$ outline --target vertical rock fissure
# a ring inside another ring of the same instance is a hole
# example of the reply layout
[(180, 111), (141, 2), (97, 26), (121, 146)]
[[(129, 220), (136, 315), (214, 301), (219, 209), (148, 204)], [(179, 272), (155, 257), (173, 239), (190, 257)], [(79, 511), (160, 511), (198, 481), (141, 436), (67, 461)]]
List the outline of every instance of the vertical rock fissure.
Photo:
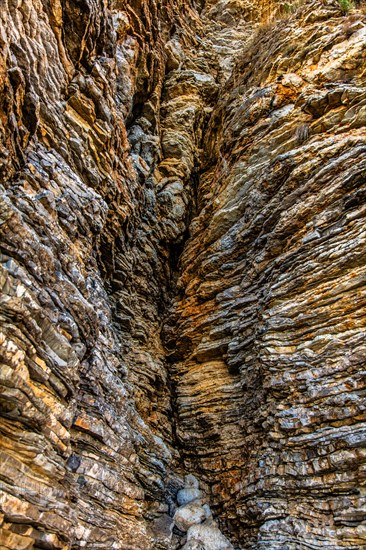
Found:
[(0, 14), (0, 61), (1, 289), (0, 546), (5, 549), (94, 550), (193, 550), (200, 545), (210, 550), (231, 549), (223, 531), (237, 548), (250, 550), (357, 549), (365, 547), (365, 376), (365, 119), (366, 24), (364, 3), (335, 0), (293, 2), (232, 0), (2, 0)]
[[(199, 21), (194, 11), (188, 11), (189, 16), (197, 27), (196, 51), (192, 52), (189, 34), (183, 42), (177, 39), (177, 25), (164, 49), (167, 55), (165, 77), (158, 86), (159, 94), (155, 89), (135, 95), (127, 120), (128, 137), (135, 169), (138, 174), (143, 197), (139, 212), (129, 222), (135, 237), (116, 247), (111, 299), (114, 311), (115, 327), (120, 339), (131, 384), (132, 398), (139, 414), (149, 428), (166, 442), (174, 456), (173, 467), (182, 476), (187, 470), (184, 462), (187, 444), (182, 439), (179, 426), (177, 383), (175, 364), (177, 360), (178, 319), (174, 323), (175, 303), (183, 288), (176, 287), (181, 274), (180, 260), (190, 236), (190, 224), (197, 214), (201, 167), (206, 164), (204, 148), (205, 135), (220, 90), (229, 76), (236, 53), (248, 38), (249, 33), (246, 12), (240, 13), (237, 21), (230, 14), (232, 7), (224, 1), (221, 8), (209, 5)], [(167, 494), (152, 489), (151, 482), (139, 473), (139, 479), (148, 494), (163, 501)], [(215, 31), (211, 32), (212, 22), (218, 17), (218, 42), (222, 42), (217, 52), (211, 50), (215, 44)], [(190, 340), (184, 340), (179, 343), (181, 359), (189, 352)], [(143, 448), (137, 445), (139, 459), (147, 463)], [(188, 463), (188, 472), (196, 472), (195, 461)], [(222, 18), (220, 9), (227, 10), (227, 16)], [(143, 303), (140, 298), (141, 290), (144, 294)]]

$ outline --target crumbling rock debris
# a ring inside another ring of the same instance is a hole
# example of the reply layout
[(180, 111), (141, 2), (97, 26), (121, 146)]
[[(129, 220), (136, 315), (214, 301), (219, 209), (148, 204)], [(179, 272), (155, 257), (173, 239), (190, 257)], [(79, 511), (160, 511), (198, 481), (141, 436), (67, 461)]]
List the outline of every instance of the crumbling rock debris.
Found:
[(0, 547), (7, 550), (49, 549), (188, 550), (366, 549), (365, 512), (365, 346), (366, 20), (363, 0), (354, 5), (334, 0), (277, 1), (221, 0), (2, 0), (0, 7), (0, 280), (1, 288)]
[(184, 489), (178, 490), (177, 499), (179, 506), (175, 513), (173, 518), (175, 526), (181, 531), (186, 533), (187, 542), (182, 548), (186, 550), (196, 550), (200, 548), (207, 550), (229, 550), (234, 548), (228, 540), (220, 531), (216, 523), (213, 519), (209, 505), (204, 502), (202, 493), (199, 489), (199, 482), (195, 477), (190, 474), (186, 476)]

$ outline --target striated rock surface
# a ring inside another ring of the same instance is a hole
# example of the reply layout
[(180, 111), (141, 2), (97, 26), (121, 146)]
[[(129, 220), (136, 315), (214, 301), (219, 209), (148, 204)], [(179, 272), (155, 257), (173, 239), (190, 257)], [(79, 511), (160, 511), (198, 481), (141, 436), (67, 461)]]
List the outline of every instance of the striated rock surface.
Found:
[(244, 549), (366, 548), (365, 483), (365, 345), (366, 19), (364, 7), (333, 0), (288, 3), (234, 0), (185, 1), (181, 0), (2, 0), (0, 14), (1, 366), (0, 473), (0, 548), (9, 549)]
[(199, 212), (190, 226), (191, 235), (181, 259), (181, 274), (177, 285), (182, 295), (175, 304), (179, 352), (172, 367), (176, 383), (179, 436), (189, 468), (203, 476), (211, 486), (217, 512), (241, 548), (363, 548), (366, 542), (364, 507), (365, 425), (363, 362), (365, 355), (365, 146), (365, 16), (341, 18), (336, 4), (302, 6), (293, 16), (261, 28), (236, 65), (232, 77), (222, 92), (206, 133), (198, 198)]

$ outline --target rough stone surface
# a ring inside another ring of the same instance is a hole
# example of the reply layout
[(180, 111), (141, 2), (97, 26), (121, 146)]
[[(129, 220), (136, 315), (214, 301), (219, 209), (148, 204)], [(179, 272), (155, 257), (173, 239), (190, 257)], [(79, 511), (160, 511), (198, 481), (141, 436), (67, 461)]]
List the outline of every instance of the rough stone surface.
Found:
[(201, 490), (199, 488), (199, 483), (197, 479), (192, 475), (190, 474), (186, 476), (184, 488), (179, 490), (177, 494), (177, 502), (179, 506), (187, 504), (194, 500), (201, 498), (202, 494)]
[(200, 525), (194, 525), (189, 528), (187, 535), (187, 543), (184, 545), (182, 550), (200, 550), (203, 548), (206, 550), (233, 550), (233, 547), (225, 536), (220, 531), (216, 524), (212, 520), (208, 520)]
[[(6, 549), (181, 549), (366, 549), (365, 482), (365, 345), (366, 21), (364, 2), (349, 6), (337, 0), (292, 2), (227, 0), (2, 0), (0, 7), (1, 375), (0, 462), (0, 547)], [(185, 506), (194, 507), (195, 522), (185, 516)]]

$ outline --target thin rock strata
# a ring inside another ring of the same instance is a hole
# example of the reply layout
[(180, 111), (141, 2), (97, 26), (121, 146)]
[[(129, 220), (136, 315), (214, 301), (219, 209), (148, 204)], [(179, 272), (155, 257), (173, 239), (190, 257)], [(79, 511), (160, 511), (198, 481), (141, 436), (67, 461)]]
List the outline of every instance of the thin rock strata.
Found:
[(363, 365), (365, 354), (365, 122), (365, 78), (366, 20), (360, 11), (344, 18), (335, 2), (318, 7), (317, 3), (303, 4), (294, 15), (262, 27), (238, 62), (227, 86), (223, 89), (206, 133), (198, 199), (199, 213), (190, 225), (191, 235), (181, 259), (181, 274), (177, 284), (181, 295), (174, 307), (174, 324), (178, 336), (173, 368), (177, 392), (178, 436), (184, 450), (186, 466), (210, 483), (213, 509), (240, 548), (366, 548), (365, 513), (365, 418)]
[[(191, 214), (196, 149), (202, 138), (202, 125), (217, 91), (218, 64), (202, 39), (203, 27), (196, 7), (183, 2), (105, 2), (97, 0), (54, 2), (7, 0), (1, 11), (1, 79), (2, 277), (1, 468), (2, 547), (7, 548), (170, 548), (180, 544), (182, 533), (172, 533), (176, 492), (183, 484), (184, 469), (175, 443), (170, 383), (160, 336), (161, 319), (172, 292), (178, 256)], [(192, 53), (192, 42), (197, 47), (196, 60)]]
[(188, 550), (366, 548), (364, 408), (365, 307), (366, 55), (366, 16), (361, 2), (350, 10), (336, 0), (295, 2), (147, 0), (3, 0), (0, 12), (1, 339), (0, 499), (1, 549), (183, 549)]

